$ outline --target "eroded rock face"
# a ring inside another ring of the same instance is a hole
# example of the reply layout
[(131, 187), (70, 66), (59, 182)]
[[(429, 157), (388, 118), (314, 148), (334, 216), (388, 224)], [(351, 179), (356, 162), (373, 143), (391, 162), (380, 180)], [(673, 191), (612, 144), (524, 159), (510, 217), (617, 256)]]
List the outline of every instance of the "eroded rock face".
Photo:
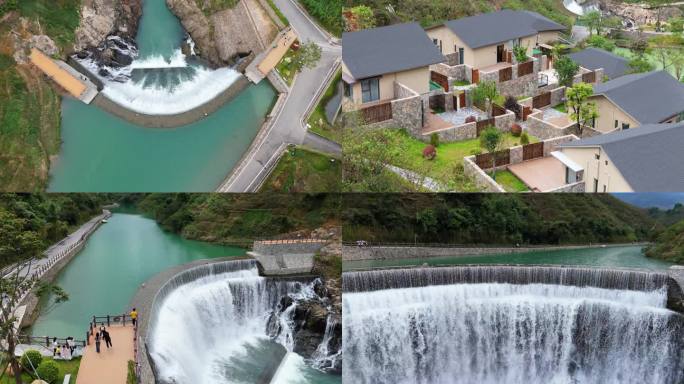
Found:
[(198, 55), (215, 66), (221, 66), (225, 64), (220, 58), (216, 47), (209, 20), (198, 6), (194, 0), (166, 0), (168, 8), (180, 19), (183, 26), (195, 43), (195, 50)]
[(81, 20), (78, 28), (75, 33), (75, 50), (80, 51), (97, 47), (104, 43), (106, 38), (111, 35), (116, 35), (124, 39), (133, 41), (137, 32), (139, 19), (142, 14), (142, 0), (84, 0), (81, 10)]

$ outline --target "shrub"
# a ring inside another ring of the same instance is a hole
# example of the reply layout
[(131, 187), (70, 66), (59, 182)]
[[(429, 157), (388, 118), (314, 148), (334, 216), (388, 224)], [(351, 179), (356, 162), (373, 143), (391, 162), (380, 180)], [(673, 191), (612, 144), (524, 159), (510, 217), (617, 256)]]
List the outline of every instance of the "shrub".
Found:
[(27, 371), (31, 372), (39, 366), (43, 360), (43, 358), (39, 351), (35, 350), (27, 350), (22, 356), (20, 362), (22, 367)]
[(595, 35), (590, 37), (586, 40), (586, 44), (592, 47), (603, 49), (610, 52), (614, 51), (616, 47), (614, 43), (605, 37), (599, 35)]
[(59, 376), (59, 370), (57, 365), (54, 361), (50, 360), (46, 360), (41, 362), (37, 369), (37, 373), (40, 378), (45, 381), (49, 383), (55, 383)]
[(482, 153), (482, 149), (480, 148), (475, 148), (470, 151), (470, 155), (480, 155)]
[(477, 118), (474, 116), (469, 116), (465, 119), (465, 123), (468, 123), (477, 122)]
[(438, 147), (439, 145), (439, 135), (436, 133), (432, 133), (430, 137), (430, 144), (435, 147)]
[(429, 145), (425, 147), (423, 151), (423, 157), (427, 159), (428, 160), (432, 160), (436, 157), (437, 153), (436, 149), (433, 145)]
[(522, 128), (519, 124), (515, 123), (514, 122), (511, 126), (511, 134), (515, 137), (520, 137), (522, 133)]
[(513, 47), (513, 53), (518, 63), (523, 63), (527, 61), (528, 61), (527, 51), (527, 47), (525, 46), (517, 45)]
[(127, 379), (126, 384), (137, 384), (137, 379), (135, 371), (135, 363), (133, 360), (129, 360), (128, 362), (127, 369), (128, 367)]
[(525, 132), (523, 132), (520, 137), (520, 143), (523, 145), (525, 145), (529, 144), (529, 138), (527, 133)]

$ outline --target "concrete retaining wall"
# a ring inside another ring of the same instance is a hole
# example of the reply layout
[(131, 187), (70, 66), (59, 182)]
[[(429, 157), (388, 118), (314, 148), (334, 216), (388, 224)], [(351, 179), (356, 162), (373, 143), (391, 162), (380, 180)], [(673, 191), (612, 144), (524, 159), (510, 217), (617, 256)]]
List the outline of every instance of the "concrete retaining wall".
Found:
[(254, 252), (266, 255), (302, 254), (310, 253), (311, 254), (316, 252), (325, 245), (325, 241), (315, 241), (305, 242), (294, 240), (292, 242), (282, 241), (267, 242), (258, 241), (254, 242), (253, 249)]
[(464, 157), (463, 163), (464, 169), (464, 174), (473, 180), (476, 186), (486, 192), (491, 192), (506, 193), (505, 189), (497, 183), (483, 170), (474, 163), (475, 156)]
[[(363, 247), (347, 246), (343, 246), (343, 261), (395, 259), (420, 258), (452, 256), (467, 256), (497, 254), (523, 253), (528, 252), (596, 248), (603, 248), (605, 245), (576, 245), (574, 246), (549, 246), (527, 247), (457, 247), (421, 246), (413, 247), (393, 246)], [(632, 245), (647, 245), (644, 243), (637, 244), (619, 244), (607, 245), (604, 247), (616, 247)]]

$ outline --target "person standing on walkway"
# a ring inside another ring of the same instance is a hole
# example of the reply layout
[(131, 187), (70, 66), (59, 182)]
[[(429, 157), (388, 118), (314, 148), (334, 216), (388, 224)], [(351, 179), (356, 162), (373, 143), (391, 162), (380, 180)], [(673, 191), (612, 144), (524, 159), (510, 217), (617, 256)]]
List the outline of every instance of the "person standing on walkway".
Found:
[(100, 338), (100, 334), (99, 332), (95, 334), (95, 338), (96, 352), (99, 353), (100, 353), (100, 347), (101, 343)]
[(111, 337), (108, 331), (104, 330), (106, 331), (103, 331), (103, 337), (105, 341), (107, 349), (108, 348), (112, 347), (112, 344)]
[(133, 308), (130, 313), (130, 318), (131, 316), (133, 326), (136, 327), (137, 325), (137, 319), (138, 313), (136, 309), (137, 308)]

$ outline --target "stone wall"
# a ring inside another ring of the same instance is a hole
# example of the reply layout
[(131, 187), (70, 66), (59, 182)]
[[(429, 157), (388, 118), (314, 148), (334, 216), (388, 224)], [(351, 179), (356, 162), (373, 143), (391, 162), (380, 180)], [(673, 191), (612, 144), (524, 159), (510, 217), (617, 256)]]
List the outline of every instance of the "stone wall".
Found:
[(546, 252), (551, 250), (600, 248), (609, 247), (617, 247), (631, 245), (646, 245), (642, 243), (638, 244), (586, 245), (562, 246), (513, 247), (492, 247), (474, 246), (470, 247), (466, 246), (461, 247), (419, 246), (371, 246), (367, 247), (349, 246), (343, 246), (343, 261), (372, 260), (397, 259), (420, 258), (454, 256), (466, 256), (496, 254), (507, 254), (533, 252)]
[(581, 193), (585, 192), (585, 181), (581, 181), (573, 184), (564, 185), (564, 186), (554, 189), (545, 191), (542, 192), (549, 193)]
[(393, 119), (394, 125), (406, 129), (411, 134), (418, 137), (421, 133), (423, 124), (423, 101), (421, 97), (417, 95), (406, 98), (391, 101)]
[(542, 117), (543, 111), (538, 110), (528, 116), (527, 123), (526, 132), (542, 140), (552, 139), (561, 136), (569, 135), (571, 129), (560, 128), (543, 120)]
[(431, 134), (436, 133), (439, 137), (441, 142), (446, 142), (459, 141), (471, 139), (477, 137), (476, 128), (476, 124), (477, 123), (473, 122), (434, 132), (423, 136), (422, 140), (428, 140)]
[(579, 140), (579, 138), (571, 133), (567, 135), (558, 137), (546, 140), (544, 140), (544, 157), (549, 156), (551, 152), (558, 150), (558, 145), (573, 141)]
[(550, 91), (551, 95), (551, 101), (550, 106), (552, 107), (557, 105), (565, 101), (565, 95), (566, 87), (562, 86), (564, 87), (559, 87)]
[(268, 255), (300, 254), (314, 253), (316, 252), (325, 245), (325, 241), (320, 240), (304, 241), (292, 240), (290, 241), (284, 240), (282, 241), (255, 241), (253, 247), (253, 251), (257, 253)]
[(472, 80), (472, 68), (464, 64), (460, 65), (449, 65), (444, 63), (441, 63), (430, 66), (430, 70), (448, 77), (450, 81), (450, 85), (455, 81), (466, 81), (470, 83)]
[(464, 158), (463, 163), (464, 170), (464, 174), (470, 178), (474, 181), (476, 186), (486, 192), (495, 192), (506, 193), (505, 189), (497, 183), (485, 172), (479, 167), (474, 162), (476, 156), (469, 156)]

